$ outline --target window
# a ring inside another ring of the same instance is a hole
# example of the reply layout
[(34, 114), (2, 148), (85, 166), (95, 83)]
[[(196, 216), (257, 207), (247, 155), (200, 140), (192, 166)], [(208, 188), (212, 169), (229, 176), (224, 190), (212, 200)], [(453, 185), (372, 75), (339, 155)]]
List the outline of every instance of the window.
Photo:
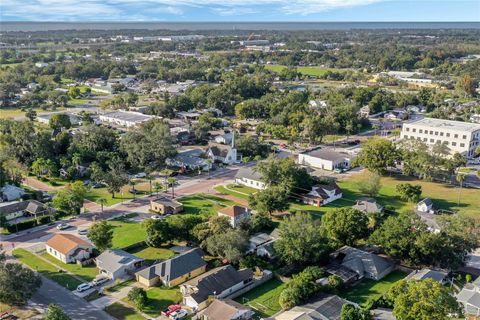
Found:
[(460, 143), (460, 147), (465, 147), (465, 144), (464, 143)]
[(426, 142), (427, 142), (427, 138), (423, 138), (423, 141)]
[(423, 133), (423, 130), (421, 129), (419, 129), (419, 133)]
[(440, 132), (440, 136), (444, 136), (444, 133), (442, 132)]
[(458, 134), (454, 134), (454, 138), (458, 138)]
[(414, 128), (413, 127), (412, 132), (416, 132), (416, 129)]
[(465, 135), (463, 135), (463, 139), (467, 139), (467, 136)]
[(434, 143), (434, 139), (430, 139), (430, 142), (433, 143)]
[(449, 142), (448, 141), (444, 141), (445, 145), (449, 145)]
[(410, 130), (410, 128), (406, 127), (406, 131), (409, 132)]
[(446, 133), (446, 137), (450, 137), (450, 133)]
[(431, 136), (433, 133), (433, 131), (428, 132), (430, 133)]
[(452, 146), (456, 146), (456, 142), (452, 142)]
[(434, 131), (436, 132), (433, 134), (438, 135), (438, 131)]

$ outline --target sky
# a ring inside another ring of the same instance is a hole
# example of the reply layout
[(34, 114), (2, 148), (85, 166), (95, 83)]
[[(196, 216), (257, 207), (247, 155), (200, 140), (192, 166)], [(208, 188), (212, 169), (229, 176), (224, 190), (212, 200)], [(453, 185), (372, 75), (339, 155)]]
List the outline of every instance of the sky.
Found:
[(480, 0), (79, 0), (0, 0), (0, 21), (166, 21), (178, 22), (185, 21), (217, 21), (222, 22), (237, 21), (312, 21), (316, 22), (339, 21), (435, 21), (476, 22), (480, 21)]

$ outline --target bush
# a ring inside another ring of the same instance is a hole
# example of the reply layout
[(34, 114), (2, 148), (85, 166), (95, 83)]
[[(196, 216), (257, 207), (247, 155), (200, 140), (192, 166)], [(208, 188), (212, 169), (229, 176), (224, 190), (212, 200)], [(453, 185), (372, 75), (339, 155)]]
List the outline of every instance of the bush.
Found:
[(37, 221), (34, 219), (30, 219), (32, 220), (28, 220), (22, 221), (16, 224), (12, 224), (7, 226), (7, 230), (12, 233), (19, 231), (25, 230), (33, 227), (37, 225)]
[(142, 310), (146, 305), (148, 301), (147, 295), (145, 290), (141, 288), (135, 287), (130, 290), (127, 296), (129, 300), (133, 302), (138, 309)]

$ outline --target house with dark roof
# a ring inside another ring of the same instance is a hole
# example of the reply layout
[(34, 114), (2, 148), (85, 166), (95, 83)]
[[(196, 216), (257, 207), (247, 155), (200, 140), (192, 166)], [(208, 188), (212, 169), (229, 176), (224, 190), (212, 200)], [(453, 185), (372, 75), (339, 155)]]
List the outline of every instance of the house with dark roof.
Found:
[(175, 214), (180, 212), (183, 211), (183, 204), (173, 199), (166, 197), (157, 197), (157, 198), (150, 201), (150, 210), (156, 213), (165, 214)]
[(117, 249), (113, 250), (106, 250), (95, 259), (98, 268), (101, 274), (102, 274), (113, 280), (120, 279), (125, 279), (130, 277), (144, 265), (144, 259), (135, 256), (123, 250)]
[(65, 263), (74, 263), (78, 261), (83, 261), (90, 258), (93, 251), (93, 245), (86, 241), (76, 236), (71, 234), (67, 234), (57, 233), (46, 242), (46, 252), (57, 259)]
[(25, 191), (23, 188), (12, 185), (7, 184), (1, 188), (0, 189), (1, 200), (4, 201), (12, 201), (20, 199), (25, 193)]
[(244, 288), (253, 282), (253, 273), (251, 269), (247, 269), (237, 270), (230, 265), (216, 268), (180, 285), (180, 289), (183, 296), (183, 304), (195, 310), (201, 310), (207, 307), (210, 298), (225, 298), (237, 291)]
[(360, 279), (364, 277), (375, 280), (380, 280), (394, 270), (395, 266), (393, 262), (383, 257), (381, 257), (373, 253), (347, 246), (343, 246), (343, 247), (330, 254), (331, 262), (334, 263), (339, 264), (357, 273)]
[(467, 315), (480, 316), (480, 277), (471, 283), (467, 283), (462, 289), (456, 296), (456, 300), (462, 305), (464, 310), (464, 314)]
[(16, 202), (4, 203), (0, 203), (0, 215), (5, 216), (6, 220), (10, 221), (17, 218), (27, 216), (34, 216), (36, 217), (40, 215), (50, 214), (55, 211), (52, 209), (47, 209), (41, 202), (34, 200), (26, 200), (28, 201)]
[(434, 270), (426, 268), (419, 270), (415, 270), (405, 277), (405, 280), (419, 280), (432, 279), (444, 285), (449, 282), (449, 280), (448, 273), (443, 271)]
[(185, 171), (200, 170), (207, 171), (212, 168), (212, 163), (206, 160), (208, 158), (205, 154), (204, 150), (200, 149), (189, 149), (191, 150), (180, 151), (175, 157), (166, 159), (166, 164), (171, 167), (176, 167), (180, 168)]
[(208, 307), (198, 313), (196, 317), (197, 320), (247, 320), (252, 319), (255, 313), (250, 307), (241, 304), (230, 299), (215, 299)]
[(357, 200), (355, 205), (352, 206), (352, 208), (361, 211), (365, 213), (378, 213), (383, 211), (384, 207), (377, 202), (374, 198), (364, 197), (366, 198), (361, 198)]
[(322, 148), (298, 154), (298, 164), (300, 165), (307, 166), (312, 168), (332, 171), (338, 168), (341, 169), (349, 169), (352, 161), (354, 157), (350, 154), (329, 149)]
[(342, 198), (343, 195), (341, 190), (335, 182), (332, 182), (328, 184), (316, 185), (312, 187), (312, 190), (301, 198), (303, 203), (319, 207), (320, 206), (327, 204), (338, 199)]
[(308, 303), (307, 303), (282, 312), (266, 319), (267, 320), (341, 320), (341, 312), (343, 305), (350, 303), (336, 295), (322, 293), (311, 299)]
[(203, 259), (204, 252), (198, 248), (194, 248), (170, 259), (159, 262), (141, 270), (135, 273), (136, 279), (138, 282), (148, 287), (154, 286), (160, 282), (164, 285), (171, 287), (178, 285), (205, 272), (206, 270), (207, 264)]
[(223, 208), (218, 211), (218, 216), (222, 216), (228, 218), (230, 222), (230, 224), (233, 228), (237, 227), (242, 220), (246, 220), (250, 219), (251, 215), (250, 209), (241, 206), (235, 205)]
[(243, 167), (245, 168), (240, 168), (235, 176), (235, 183), (249, 187), (257, 189), (262, 190), (266, 188), (266, 184), (262, 181), (261, 174), (250, 167)]
[(232, 164), (237, 163), (241, 161), (241, 155), (237, 154), (237, 150), (235, 147), (235, 135), (233, 132), (232, 134), (231, 144), (227, 144), (229, 145), (214, 142), (210, 142), (207, 150), (207, 154), (213, 161), (220, 162), (226, 164)]

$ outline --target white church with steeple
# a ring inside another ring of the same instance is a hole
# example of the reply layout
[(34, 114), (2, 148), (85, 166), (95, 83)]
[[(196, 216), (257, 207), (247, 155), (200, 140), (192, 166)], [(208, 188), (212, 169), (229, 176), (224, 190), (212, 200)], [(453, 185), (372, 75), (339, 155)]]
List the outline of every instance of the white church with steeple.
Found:
[(207, 154), (213, 161), (217, 162), (221, 162), (225, 164), (233, 164), (241, 162), (241, 155), (237, 155), (237, 150), (235, 147), (235, 133), (236, 132), (232, 131), (231, 144), (224, 144), (216, 142), (210, 142), (208, 147)]

